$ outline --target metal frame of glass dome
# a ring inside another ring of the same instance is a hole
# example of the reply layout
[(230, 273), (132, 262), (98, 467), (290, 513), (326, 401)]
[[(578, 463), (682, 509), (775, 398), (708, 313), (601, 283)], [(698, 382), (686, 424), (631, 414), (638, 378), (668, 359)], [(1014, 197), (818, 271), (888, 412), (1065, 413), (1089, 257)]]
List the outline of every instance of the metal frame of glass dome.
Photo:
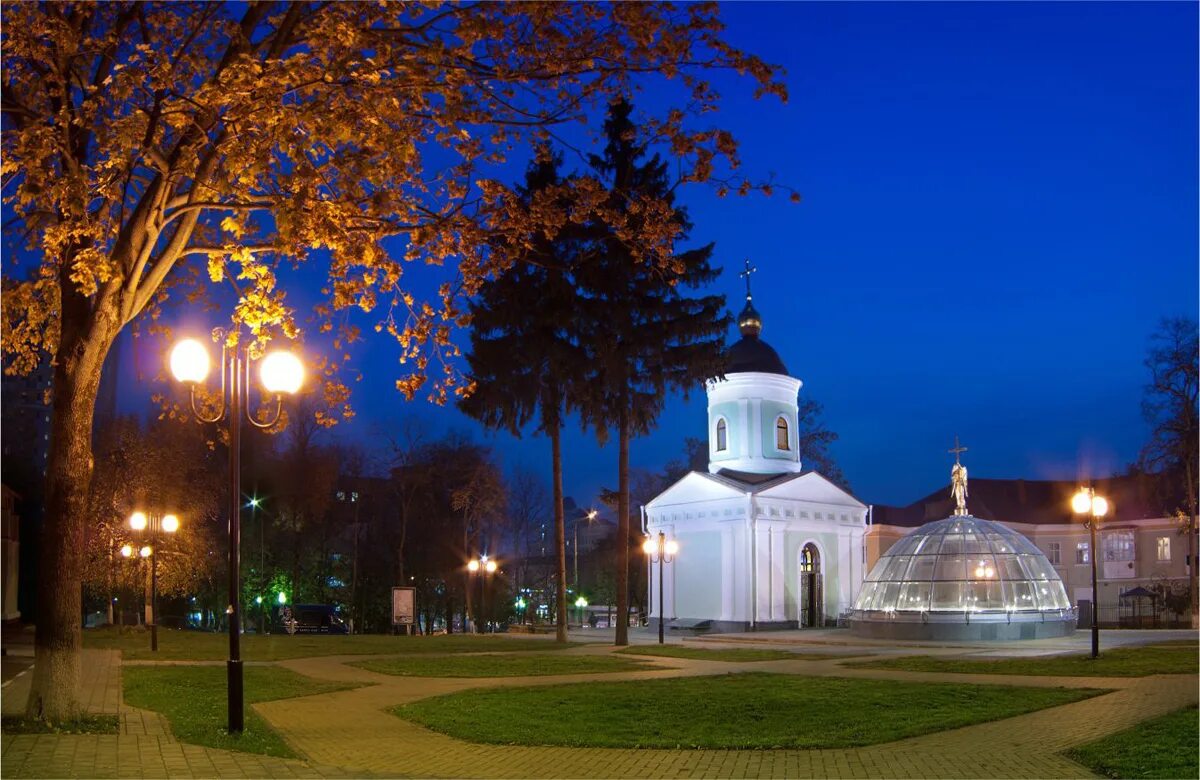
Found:
[(895, 543), (873, 566), (856, 601), (850, 624), (857, 634), (898, 638), (1007, 639), (1060, 636), (1075, 630), (1076, 616), (1060, 578), (1040, 550), (1019, 533), (1000, 524), (970, 516), (957, 516), (926, 524)]

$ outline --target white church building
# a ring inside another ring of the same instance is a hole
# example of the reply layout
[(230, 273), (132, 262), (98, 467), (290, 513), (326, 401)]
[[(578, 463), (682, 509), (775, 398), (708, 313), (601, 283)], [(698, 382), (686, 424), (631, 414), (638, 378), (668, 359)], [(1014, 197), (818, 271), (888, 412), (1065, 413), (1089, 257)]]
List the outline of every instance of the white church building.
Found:
[(776, 351), (760, 339), (762, 319), (752, 305), (748, 284), (746, 305), (737, 321), (742, 338), (729, 348), (724, 377), (707, 382), (709, 463), (707, 472), (692, 471), (644, 506), (644, 528), (652, 537), (662, 533), (679, 548), (663, 570), (663, 614), (659, 614), (659, 564), (650, 563), (650, 614), (652, 626), (665, 617), (666, 626), (714, 631), (742, 631), (819, 626), (831, 623), (852, 608), (865, 574), (864, 536), (866, 532), (868, 507), (815, 471), (804, 471), (798, 452), (798, 395), (803, 382), (790, 375)]

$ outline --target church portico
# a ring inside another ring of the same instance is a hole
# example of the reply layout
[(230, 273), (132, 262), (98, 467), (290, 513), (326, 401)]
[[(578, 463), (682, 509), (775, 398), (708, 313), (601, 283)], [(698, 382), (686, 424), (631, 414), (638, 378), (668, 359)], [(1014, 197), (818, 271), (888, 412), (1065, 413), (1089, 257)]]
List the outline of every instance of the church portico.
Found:
[[(677, 554), (664, 571), (664, 612), (667, 620), (690, 624), (705, 622), (710, 630), (740, 631), (822, 625), (850, 609), (862, 576), (862, 552), (866, 507), (815, 472), (785, 475), (765, 483), (746, 484), (722, 475), (692, 472), (646, 505), (645, 528), (650, 536), (662, 532), (680, 546)], [(650, 618), (658, 621), (657, 571), (650, 578)], [(814, 600), (809, 621), (803, 616), (806, 592)]]

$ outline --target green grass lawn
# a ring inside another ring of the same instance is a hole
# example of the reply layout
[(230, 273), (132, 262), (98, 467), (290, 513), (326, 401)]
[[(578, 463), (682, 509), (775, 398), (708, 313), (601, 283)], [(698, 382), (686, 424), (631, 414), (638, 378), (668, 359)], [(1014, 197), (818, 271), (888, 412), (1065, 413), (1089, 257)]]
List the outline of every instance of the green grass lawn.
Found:
[(800, 654), (782, 650), (746, 648), (712, 649), (663, 644), (665, 645), (638, 645), (625, 648), (615, 652), (622, 654), (730, 662), (745, 662), (787, 660), (819, 660), (842, 656), (835, 655)]
[(1134, 677), (1161, 674), (1196, 674), (1200, 669), (1197, 644), (1170, 644), (1102, 650), (1097, 660), (1085, 655), (987, 660), (950, 659), (928, 656), (910, 656), (849, 664), (847, 666), (912, 671), (1049, 676), (1091, 676)]
[(15, 716), (6, 716), (0, 719), (0, 731), (7, 734), (119, 734), (119, 717), (115, 715), (84, 715), (74, 719), (51, 725), (45, 721)]
[(433, 677), (490, 677), (539, 676), (634, 671), (659, 667), (632, 659), (620, 658), (609, 655), (580, 656), (534, 653), (484, 655), (468, 654), (440, 656), (430, 655), (412, 655), (356, 662), (352, 665), (379, 673), (402, 676)]
[[(294, 636), (283, 633), (266, 635), (245, 634), (241, 639), (242, 659), (253, 661), (272, 661), (306, 657), (335, 655), (434, 654), (528, 651), (553, 651), (574, 645), (555, 643), (552, 638), (511, 638), (503, 636), (443, 635), (428, 637), (422, 636), (358, 635), (348, 636), (303, 634)], [(84, 647), (121, 650), (124, 660), (222, 660), (228, 658), (228, 634), (171, 630), (159, 630), (159, 652), (149, 651), (149, 634), (145, 632), (104, 628), (84, 630)]]
[(1068, 751), (1065, 755), (1104, 777), (1127, 779), (1140, 778), (1183, 778), (1191, 780), (1200, 776), (1200, 756), (1197, 746), (1200, 741), (1200, 724), (1197, 707), (1192, 706), (1140, 724), (1130, 729)]
[(603, 747), (705, 748), (832, 748), (870, 745), (1017, 715), (1086, 698), (1102, 692), (1097, 690), (899, 682), (751, 673), (730, 675), (474, 690), (418, 701), (392, 709), (394, 714), (457, 738), (482, 743)]
[(248, 666), (244, 668), (245, 730), (239, 737), (227, 733), (226, 669), (218, 666), (125, 666), (122, 671), (125, 700), (131, 706), (157, 711), (166, 716), (175, 735), (180, 741), (211, 747), (285, 757), (295, 757), (293, 750), (248, 706), (252, 703), (303, 696), (358, 687), (354, 684), (317, 680), (276, 666)]

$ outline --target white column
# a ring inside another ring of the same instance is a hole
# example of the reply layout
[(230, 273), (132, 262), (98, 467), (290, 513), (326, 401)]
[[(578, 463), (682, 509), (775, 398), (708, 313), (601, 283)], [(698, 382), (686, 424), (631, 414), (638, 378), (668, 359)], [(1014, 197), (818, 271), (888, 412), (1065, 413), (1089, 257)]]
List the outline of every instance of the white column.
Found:
[(771, 620), (778, 621), (785, 619), (785, 587), (786, 565), (783, 527), (771, 527), (770, 537), (771, 557)]
[(733, 620), (734, 591), (735, 587), (734, 572), (734, 527), (732, 523), (727, 522), (722, 524), (720, 533), (721, 555), (721, 607), (720, 616), (721, 620)]
[(770, 528), (760, 519), (756, 534), (757, 558), (754, 575), (757, 589), (756, 596), (758, 621), (763, 622), (771, 620), (771, 593)]

